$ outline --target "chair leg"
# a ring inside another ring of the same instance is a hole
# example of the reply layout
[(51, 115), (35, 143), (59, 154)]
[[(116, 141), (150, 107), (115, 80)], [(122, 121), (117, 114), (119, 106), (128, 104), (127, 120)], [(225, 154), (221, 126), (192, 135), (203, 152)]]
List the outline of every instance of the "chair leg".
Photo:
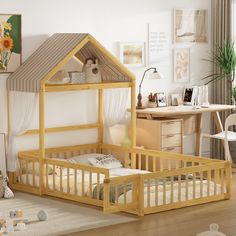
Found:
[(225, 160), (231, 161), (232, 162), (231, 156), (229, 148), (229, 144), (228, 141), (224, 140), (224, 144), (225, 154)]

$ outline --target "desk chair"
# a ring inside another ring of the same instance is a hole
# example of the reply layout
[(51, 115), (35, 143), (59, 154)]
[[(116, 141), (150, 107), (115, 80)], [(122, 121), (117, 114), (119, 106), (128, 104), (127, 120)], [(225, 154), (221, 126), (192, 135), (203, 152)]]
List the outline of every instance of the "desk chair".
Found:
[(225, 131), (212, 135), (204, 133), (201, 134), (200, 141), (199, 154), (201, 157), (202, 151), (202, 139), (205, 137), (219, 139), (224, 141), (225, 155), (225, 160), (233, 161), (232, 160), (231, 155), (229, 150), (229, 146), (228, 142), (232, 141), (236, 141), (236, 132), (228, 131), (229, 127), (233, 125), (236, 125), (236, 114), (231, 114), (226, 118), (225, 125)]

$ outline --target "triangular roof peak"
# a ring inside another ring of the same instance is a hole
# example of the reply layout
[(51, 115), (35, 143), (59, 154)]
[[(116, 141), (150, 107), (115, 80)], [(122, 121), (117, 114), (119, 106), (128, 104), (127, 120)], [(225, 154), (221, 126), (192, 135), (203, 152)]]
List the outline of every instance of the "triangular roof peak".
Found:
[(90, 34), (84, 33), (56, 33), (47, 39), (24, 63), (12, 74), (7, 78), (7, 89), (9, 90), (31, 92), (39, 92), (42, 86), (74, 56), (76, 56), (83, 64), (88, 57), (97, 58), (101, 67), (103, 81), (133, 81), (135, 77), (126, 67), (94, 38)]

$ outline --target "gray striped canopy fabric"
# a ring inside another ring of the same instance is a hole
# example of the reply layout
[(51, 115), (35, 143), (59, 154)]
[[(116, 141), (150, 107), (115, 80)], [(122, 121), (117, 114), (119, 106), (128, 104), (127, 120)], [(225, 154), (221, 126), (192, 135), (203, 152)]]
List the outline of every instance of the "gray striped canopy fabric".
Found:
[[(33, 92), (38, 93), (40, 90), (40, 81), (47, 76), (50, 71), (55, 67), (76, 47), (90, 34), (72, 33), (57, 33), (52, 36), (45, 41), (23, 64), (12, 74), (8, 77), (7, 82), (7, 90), (12, 91)], [(83, 63), (88, 57), (97, 58), (101, 67), (102, 77), (103, 80), (122, 81), (131, 81), (128, 77), (119, 70), (119, 66), (111, 62), (109, 58), (99, 49), (89, 42), (83, 46), (83, 47), (76, 55)]]

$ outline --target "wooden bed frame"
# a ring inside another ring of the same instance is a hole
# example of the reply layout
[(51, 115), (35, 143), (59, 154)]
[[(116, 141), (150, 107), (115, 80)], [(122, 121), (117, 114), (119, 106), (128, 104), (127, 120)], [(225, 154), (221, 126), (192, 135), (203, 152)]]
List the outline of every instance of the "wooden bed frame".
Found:
[[(227, 161), (213, 160), (206, 158), (195, 157), (172, 153), (168, 153), (135, 148), (126, 148), (118, 146), (103, 144), (89, 144), (76, 146), (52, 148), (45, 149), (45, 158), (41, 159), (39, 150), (19, 152), (19, 159), (20, 167), (18, 175), (12, 186), (15, 190), (23, 191), (40, 195), (47, 195), (75, 201), (98, 206), (103, 207), (104, 212), (116, 212), (123, 211), (141, 216), (152, 213), (199, 204), (211, 202), (230, 198), (231, 192), (231, 163)], [(101, 168), (80, 164), (74, 164), (53, 158), (62, 158), (66, 159), (77, 155), (86, 153), (96, 153), (111, 154), (115, 156), (123, 162), (125, 167), (147, 170), (152, 172), (145, 174), (138, 174), (119, 177), (110, 177), (109, 169)], [(80, 194), (77, 190), (77, 174), (73, 175), (73, 183), (71, 183), (70, 174), (73, 170), (76, 174), (79, 169), (84, 177), (85, 172), (89, 173), (89, 193), (86, 193), (85, 184), (85, 179), (82, 177), (81, 190)], [(103, 184), (103, 199), (100, 199), (97, 193), (95, 198), (92, 193), (92, 175), (96, 174), (96, 184), (98, 193)], [(46, 173), (44, 178), (39, 178), (39, 184), (36, 183), (36, 164), (43, 165)], [(127, 184), (132, 184), (132, 200), (127, 202)], [(118, 202), (118, 188), (123, 188), (124, 202)], [(192, 179), (185, 178), (184, 182), (187, 188), (181, 189), (181, 177), (191, 175)], [(50, 187), (48, 171), (49, 166), (53, 169), (52, 178), (53, 180)], [(150, 204), (151, 191), (155, 190), (155, 205)], [(174, 184), (178, 186), (178, 200), (174, 201)], [(110, 196), (112, 189), (115, 190), (116, 201), (112, 203)], [(197, 197), (196, 190), (197, 181), (200, 182), (200, 196)], [(207, 187), (207, 194), (203, 195), (203, 181), (206, 181)], [(190, 181), (192, 185), (193, 197), (189, 199), (189, 188)], [(158, 195), (163, 194), (163, 204), (158, 204)], [(159, 179), (163, 180), (162, 185), (163, 191), (159, 191)], [(167, 188), (169, 188), (170, 202), (167, 202)], [(214, 186), (214, 193), (210, 192), (210, 186), (211, 182)], [(60, 172), (59, 176), (56, 176), (55, 169), (59, 168)], [(100, 175), (104, 175), (104, 183), (100, 182)], [(59, 178), (59, 189), (56, 185), (56, 178)], [(155, 181), (155, 186), (150, 186), (150, 181)], [(33, 165), (33, 171), (29, 171), (29, 165)], [(66, 172), (66, 176), (62, 177), (62, 170)], [(185, 194), (185, 200), (181, 199), (181, 195)], [(159, 171), (156, 167), (159, 162)], [(216, 191), (220, 186), (220, 192)], [(174, 178), (179, 180), (174, 182)], [(144, 202), (146, 197), (146, 207)], [(145, 187), (147, 192), (144, 194)], [(25, 170), (23, 173), (23, 165)], [(23, 182), (23, 174), (25, 177)]]
[[(9, 173), (10, 182), (12, 189), (42, 195), (48, 195), (94, 205), (103, 207), (105, 212), (113, 212), (124, 211), (142, 216), (146, 214), (168, 210), (176, 208), (226, 199), (230, 199), (231, 189), (231, 166), (230, 162), (183, 155), (179, 154), (161, 152), (136, 148), (136, 109), (135, 78), (133, 74), (129, 71), (114, 57), (92, 37), (88, 34), (80, 44), (76, 47), (40, 81), (39, 102), (39, 129), (29, 130), (23, 135), (39, 135), (39, 149), (19, 152), (18, 156), (20, 168), (18, 172), (13, 172)], [(119, 70), (129, 78), (129, 81), (110, 81), (94, 84), (80, 84), (50, 85), (46, 83), (74, 55), (89, 42), (93, 44), (100, 53), (102, 52), (110, 61), (116, 65)], [(52, 92), (77, 91), (86, 89), (93, 89), (98, 90), (98, 123), (90, 124), (48, 128), (45, 127), (45, 92)], [(131, 92), (131, 116), (130, 131), (131, 147), (127, 148), (103, 143), (103, 89), (108, 89), (110, 88), (130, 88)], [(151, 171), (151, 173), (143, 174), (138, 174), (120, 177), (110, 177), (110, 173), (108, 169), (95, 167), (87, 165), (69, 163), (62, 160), (54, 159), (58, 157), (66, 159), (73, 156), (86, 153), (96, 153), (112, 154), (123, 162), (124, 166), (134, 169), (139, 169)], [(65, 147), (45, 148), (45, 137), (46, 133), (72, 131), (86, 129), (95, 129), (95, 127), (98, 131), (97, 143), (82, 145)], [(97, 177), (97, 193), (103, 186), (103, 199), (100, 199), (99, 194), (92, 196), (92, 176), (94, 173)], [(74, 173), (73, 188), (70, 176), (71, 169), (75, 173), (79, 170), (82, 172), (81, 193), (78, 193), (77, 185), (78, 177)], [(85, 194), (85, 180), (83, 177), (85, 173), (89, 173), (89, 194)], [(182, 176), (185, 176), (185, 200), (181, 200), (181, 188)], [(158, 204), (158, 198), (160, 183), (160, 178), (162, 182), (161, 186), (163, 190), (163, 204)], [(9, 107), (10, 99), (10, 91), (8, 91), (8, 133), (11, 133), (10, 120), (10, 111)], [(118, 202), (118, 188), (123, 185), (123, 202)], [(193, 199), (189, 199), (189, 189), (188, 185), (190, 182), (188, 176), (192, 175), (191, 181), (193, 193)], [(155, 188), (156, 199), (155, 204), (150, 204), (151, 191)], [(127, 184), (131, 184), (132, 198), (129, 202), (127, 199), (128, 195)], [(52, 178), (52, 186), (50, 186), (48, 168), (50, 165), (53, 169)], [(178, 184), (178, 199), (174, 202), (174, 185)], [(55, 168), (59, 169), (59, 190), (56, 186), (55, 182), (58, 177), (55, 173)], [(196, 187), (197, 181), (200, 182), (200, 196), (196, 197)], [(203, 182), (205, 181), (207, 185), (207, 194), (203, 195)], [(115, 188), (115, 201), (111, 201), (110, 194)], [(166, 201), (167, 187), (169, 188), (170, 202)], [(213, 182), (214, 190), (213, 194), (210, 193), (210, 186)], [(103, 183), (99, 183), (101, 174), (105, 178)], [(62, 171), (66, 170), (67, 175), (62, 178)], [(67, 190), (62, 190), (66, 182)], [(33, 170), (29, 171), (30, 164), (33, 166)], [(220, 185), (220, 192), (216, 190)], [(37, 165), (39, 168), (39, 173), (37, 173)]]

